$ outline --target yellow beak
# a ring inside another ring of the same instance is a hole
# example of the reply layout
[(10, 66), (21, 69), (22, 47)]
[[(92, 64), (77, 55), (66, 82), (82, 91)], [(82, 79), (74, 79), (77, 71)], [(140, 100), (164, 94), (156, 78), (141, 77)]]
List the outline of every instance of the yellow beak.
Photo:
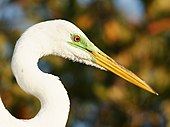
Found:
[(150, 86), (146, 84), (143, 80), (138, 77), (133, 73), (117, 63), (111, 58), (102, 52), (91, 52), (91, 53), (96, 59), (95, 63), (96, 62), (99, 65), (112, 72), (124, 79), (141, 88), (154, 94), (158, 95), (158, 93), (153, 90)]

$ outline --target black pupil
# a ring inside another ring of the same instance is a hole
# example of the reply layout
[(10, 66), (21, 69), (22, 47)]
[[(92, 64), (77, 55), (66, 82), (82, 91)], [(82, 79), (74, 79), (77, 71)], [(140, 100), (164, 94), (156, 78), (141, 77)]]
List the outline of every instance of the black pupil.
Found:
[(75, 36), (74, 39), (76, 42), (80, 41), (80, 37), (79, 36)]

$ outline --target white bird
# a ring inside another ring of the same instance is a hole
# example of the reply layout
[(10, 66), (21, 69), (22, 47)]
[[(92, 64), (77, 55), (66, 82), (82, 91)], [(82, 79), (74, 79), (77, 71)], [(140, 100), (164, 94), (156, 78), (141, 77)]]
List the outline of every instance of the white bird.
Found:
[(158, 94), (148, 86), (144, 81), (139, 78), (134, 74), (118, 64), (112, 59), (96, 47), (86, 36), (80, 29), (73, 24), (67, 21), (63, 20), (52, 20), (39, 23), (29, 28), (20, 38), (17, 42), (14, 51), (12, 59), (12, 70), (19, 85), (23, 90), (39, 99), (41, 103), (41, 108), (37, 115), (33, 118), (29, 119), (18, 119), (12, 116), (5, 107), (2, 102), (0, 97), (0, 127), (65, 127), (69, 113), (70, 103), (67, 93), (63, 85), (58, 77), (51, 74), (44, 73), (38, 68), (37, 64), (40, 58), (47, 55), (57, 55), (71, 60), (100, 68), (100, 69), (109, 70), (130, 82), (152, 93)]

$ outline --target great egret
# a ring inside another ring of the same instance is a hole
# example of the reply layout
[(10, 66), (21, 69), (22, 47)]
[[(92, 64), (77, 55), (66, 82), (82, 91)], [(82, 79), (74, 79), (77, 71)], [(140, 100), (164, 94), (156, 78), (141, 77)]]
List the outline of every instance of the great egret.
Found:
[(28, 120), (22, 119), (17, 119), (10, 114), (5, 108), (0, 98), (0, 127), (60, 127), (64, 127), (66, 124), (69, 111), (70, 104), (67, 92), (58, 77), (50, 74), (44, 73), (39, 69), (37, 65), (39, 58), (48, 55), (57, 55), (71, 60), (100, 68), (100, 69), (109, 70), (114, 73), (132, 83), (152, 93), (158, 94), (148, 86), (144, 81), (139, 78), (134, 74), (115, 62), (114, 60), (105, 54), (92, 43), (80, 29), (71, 23), (67, 21), (63, 20), (52, 20), (39, 23), (29, 28), (20, 38), (17, 42), (14, 51), (12, 59), (12, 70), (20, 87), (29, 94), (33, 95), (39, 99), (41, 103), (41, 108), (37, 115), (33, 118)]

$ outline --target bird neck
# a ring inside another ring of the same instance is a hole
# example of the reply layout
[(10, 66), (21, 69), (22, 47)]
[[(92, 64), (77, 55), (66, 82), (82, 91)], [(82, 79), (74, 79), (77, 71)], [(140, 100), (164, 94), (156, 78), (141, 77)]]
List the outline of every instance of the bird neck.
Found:
[(37, 115), (33, 118), (29, 120), (26, 120), (28, 124), (37, 126), (37, 127), (41, 126), (42, 127), (48, 126), (52, 127), (56, 126), (60, 127), (64, 127), (67, 121), (69, 110), (69, 99), (67, 93), (67, 92), (58, 77), (54, 76), (50, 74), (44, 73), (39, 69), (37, 65), (39, 58), (41, 58), (44, 54), (36, 45), (32, 46), (31, 43), (27, 45), (22, 44), (20, 40), (21, 44), (17, 44), (15, 48), (14, 54), (12, 60), (12, 69), (18, 83), (21, 88), (28, 93), (36, 97), (40, 100), (41, 104), (41, 108)]

